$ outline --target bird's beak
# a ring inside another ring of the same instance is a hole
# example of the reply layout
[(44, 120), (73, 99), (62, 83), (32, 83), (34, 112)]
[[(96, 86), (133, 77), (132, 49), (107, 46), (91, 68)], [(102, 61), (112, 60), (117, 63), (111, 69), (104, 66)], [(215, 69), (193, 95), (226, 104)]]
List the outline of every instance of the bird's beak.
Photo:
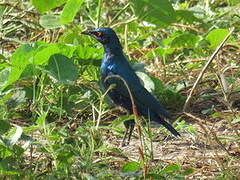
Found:
[(82, 32), (81, 33), (81, 34), (88, 35), (92, 35), (92, 32), (90, 31), (84, 31)]

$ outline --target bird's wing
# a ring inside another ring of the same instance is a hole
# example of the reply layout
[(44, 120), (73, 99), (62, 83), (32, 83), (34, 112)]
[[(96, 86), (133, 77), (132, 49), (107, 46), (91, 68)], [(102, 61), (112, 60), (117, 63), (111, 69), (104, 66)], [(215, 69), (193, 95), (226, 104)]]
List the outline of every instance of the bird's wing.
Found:
[[(126, 81), (133, 96), (136, 104), (140, 104), (145, 106), (144, 107), (148, 108), (153, 111), (160, 115), (170, 119), (171, 117), (170, 115), (155, 97), (149, 92), (144, 88), (139, 79), (128, 63), (124, 63), (122, 64), (110, 67), (108, 70), (109, 71), (108, 75), (118, 75), (120, 76)], [(128, 97), (130, 97), (127, 89), (120, 79), (114, 78), (113, 78), (109, 81), (112, 85), (112, 83), (116, 84), (116, 90), (122, 95)]]
[(168, 113), (158, 100), (149, 92), (141, 85), (141, 89), (140, 87), (138, 91), (133, 91), (133, 95), (136, 102), (141, 104), (147, 108), (148, 108), (153, 111), (162, 116), (169, 119), (171, 118), (170, 114)]

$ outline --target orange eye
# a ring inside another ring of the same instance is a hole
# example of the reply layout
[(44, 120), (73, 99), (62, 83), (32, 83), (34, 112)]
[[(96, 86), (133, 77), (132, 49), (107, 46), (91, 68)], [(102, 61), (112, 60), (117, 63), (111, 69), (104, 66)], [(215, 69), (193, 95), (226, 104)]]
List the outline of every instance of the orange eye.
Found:
[(98, 37), (102, 37), (103, 36), (103, 32), (97, 32), (94, 34)]

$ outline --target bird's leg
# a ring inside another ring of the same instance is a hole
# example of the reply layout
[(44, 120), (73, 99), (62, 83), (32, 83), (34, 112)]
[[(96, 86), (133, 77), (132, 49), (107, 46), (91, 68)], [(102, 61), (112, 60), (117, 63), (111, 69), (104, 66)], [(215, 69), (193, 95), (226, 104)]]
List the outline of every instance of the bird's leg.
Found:
[(134, 130), (135, 122), (133, 121), (134, 122), (130, 124), (129, 130), (129, 134), (127, 144), (127, 146), (130, 142), (133, 131)]
[[(132, 134), (135, 124), (134, 120), (128, 120), (124, 122), (124, 125), (126, 129), (124, 135), (121, 145), (122, 147), (128, 145), (129, 145), (131, 138)], [(127, 136), (128, 135), (127, 143), (125, 143)]]
[(125, 131), (124, 136), (122, 140), (121, 147), (123, 147), (128, 144), (125, 144), (126, 139), (129, 129), (130, 128), (125, 127)]

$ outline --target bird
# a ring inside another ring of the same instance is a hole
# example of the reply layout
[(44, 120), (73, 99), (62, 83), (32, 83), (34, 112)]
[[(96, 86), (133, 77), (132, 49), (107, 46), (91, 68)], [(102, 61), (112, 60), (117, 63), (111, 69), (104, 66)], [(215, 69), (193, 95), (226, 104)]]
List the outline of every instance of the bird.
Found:
[[(124, 108), (131, 114), (133, 114), (135, 109), (139, 116), (143, 117), (146, 119), (150, 119), (150, 121), (156, 122), (162, 125), (174, 135), (179, 136), (181, 135), (174, 129), (172, 125), (168, 123), (165, 119), (171, 119), (171, 115), (167, 112), (161, 103), (143, 86), (135, 72), (131, 67), (125, 55), (121, 44), (117, 35), (113, 29), (106, 27), (101, 27), (96, 29), (83, 31), (81, 34), (88, 35), (92, 37), (102, 44), (104, 48), (104, 55), (102, 59), (100, 70), (101, 70), (101, 76), (100, 80), (104, 88), (110, 88), (107, 94), (113, 102), (115, 104)], [(135, 126), (135, 122), (133, 119), (125, 121), (124, 120), (125, 132), (121, 145), (124, 146), (129, 144)]]

